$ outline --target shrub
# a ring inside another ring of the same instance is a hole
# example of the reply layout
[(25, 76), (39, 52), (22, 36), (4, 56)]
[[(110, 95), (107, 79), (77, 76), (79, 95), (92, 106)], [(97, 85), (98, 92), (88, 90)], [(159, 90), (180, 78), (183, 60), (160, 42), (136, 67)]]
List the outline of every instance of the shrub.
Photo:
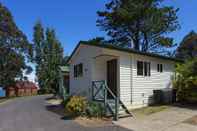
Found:
[(69, 100), (66, 105), (66, 110), (73, 115), (78, 115), (76, 116), (81, 115), (85, 113), (85, 110), (87, 105), (87, 101), (85, 97), (79, 96), (73, 96), (69, 98)]
[(100, 103), (96, 102), (89, 102), (86, 109), (86, 115), (89, 117), (102, 117), (104, 114), (104, 109), (102, 105)]
[[(184, 63), (184, 64), (177, 65), (176, 72), (176, 77), (173, 83), (174, 88), (177, 90), (177, 97), (179, 101), (183, 102), (192, 100), (193, 101), (195, 100), (197, 103), (197, 98), (194, 97), (197, 97), (197, 94), (195, 94), (197, 89), (197, 58), (196, 58), (194, 59), (193, 59)], [(195, 93), (194, 91), (195, 89)]]
[(64, 99), (66, 100), (63, 100), (61, 104), (64, 105), (62, 106), (66, 108), (67, 103), (69, 102), (72, 96), (68, 96)]

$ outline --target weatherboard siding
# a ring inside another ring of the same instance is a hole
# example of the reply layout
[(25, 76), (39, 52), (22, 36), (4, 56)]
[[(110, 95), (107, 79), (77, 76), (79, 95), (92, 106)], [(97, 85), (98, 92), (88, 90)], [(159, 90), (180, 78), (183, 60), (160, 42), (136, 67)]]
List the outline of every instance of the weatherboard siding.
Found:
[[(132, 104), (134, 107), (138, 107), (147, 106), (147, 105), (152, 103), (153, 101), (153, 90), (158, 89), (171, 89), (172, 87), (172, 78), (174, 70), (174, 62), (166, 60), (163, 60), (156, 58), (149, 57), (147, 56), (133, 55), (133, 62), (132, 67), (133, 67), (132, 71), (133, 77), (132, 76), (133, 81), (132, 90)], [(142, 61), (146, 61), (151, 63), (151, 76), (146, 77), (142, 76), (137, 76), (137, 62), (138, 60)], [(157, 64), (163, 64), (163, 73), (157, 72)]]
[(120, 59), (120, 96), (121, 100), (125, 103), (124, 104), (128, 105), (131, 104), (131, 99), (132, 101), (131, 94), (132, 93), (131, 90), (132, 92), (131, 88), (132, 90), (131, 83), (132, 85), (131, 81), (132, 83), (131, 79), (132, 80), (131, 76), (132, 76), (131, 58), (128, 54), (127, 56), (121, 56)]
[[(73, 57), (70, 63), (70, 94), (73, 95), (77, 95), (88, 96), (86, 97), (90, 98), (90, 91), (92, 79), (93, 71), (93, 57), (97, 56), (101, 51), (100, 48), (97, 48), (90, 46), (81, 45), (76, 52)], [(83, 76), (81, 77), (75, 78), (74, 75), (74, 65), (82, 63), (83, 65)]]
[[(118, 65), (117, 74), (118, 72), (117, 84), (120, 91), (120, 97), (124, 104), (130, 108), (136, 108), (146, 106), (153, 101), (153, 90), (158, 89), (169, 89), (173, 87), (171, 81), (174, 70), (174, 66), (175, 62), (170, 60), (168, 60), (147, 56), (136, 54), (130, 53), (109, 49), (93, 46), (85, 45), (81, 45), (72, 57), (70, 64), (70, 86), (71, 94), (78, 94), (86, 96), (90, 98), (91, 94), (90, 90), (91, 86), (93, 80), (106, 80), (107, 71), (106, 66), (107, 68), (106, 62), (111, 59), (118, 59)], [(151, 76), (149, 77), (137, 76), (137, 60), (146, 61), (151, 63)], [(74, 78), (73, 74), (73, 69), (75, 64), (80, 64), (78, 63), (83, 63), (83, 77), (79, 78)], [(157, 64), (163, 64), (163, 72), (161, 73), (157, 72)]]
[(132, 77), (131, 79), (132, 73), (132, 69), (131, 62), (132, 64), (131, 55), (128, 53), (127, 53), (119, 51), (108, 49), (103, 49), (104, 54), (113, 55), (117, 57), (118, 61), (118, 73), (117, 84), (120, 91), (120, 98), (122, 102), (126, 105), (131, 105), (132, 98), (131, 97), (132, 85), (131, 81), (132, 83)]

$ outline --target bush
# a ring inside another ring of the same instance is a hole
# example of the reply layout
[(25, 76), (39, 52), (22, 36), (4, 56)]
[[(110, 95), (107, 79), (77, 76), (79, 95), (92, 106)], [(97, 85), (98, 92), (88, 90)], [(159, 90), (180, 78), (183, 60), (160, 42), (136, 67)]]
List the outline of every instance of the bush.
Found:
[(104, 114), (104, 110), (103, 106), (99, 103), (95, 102), (89, 102), (87, 107), (86, 110), (86, 115), (89, 117), (102, 117)]
[(93, 101), (88, 102), (85, 97), (79, 96), (68, 96), (70, 97), (66, 97), (68, 98), (62, 102), (62, 104), (65, 108), (66, 113), (69, 113), (70, 116), (77, 116), (84, 115), (88, 117), (101, 117), (105, 114), (103, 106), (100, 103), (96, 102), (91, 102)]
[(188, 61), (183, 64), (177, 65), (176, 71), (176, 75), (175, 79), (173, 83), (174, 88), (177, 90), (177, 97), (180, 102), (186, 102), (191, 100), (194, 101), (194, 99), (197, 103), (197, 94), (194, 93), (194, 90), (197, 90), (197, 58), (194, 59), (189, 61)]
[(62, 106), (66, 108), (67, 103), (69, 102), (72, 96), (67, 96), (65, 100), (63, 100), (61, 104), (64, 105)]
[(87, 106), (87, 101), (85, 97), (79, 96), (74, 96), (70, 97), (66, 105), (66, 111), (67, 111), (73, 115), (78, 115), (76, 116), (84, 114)]

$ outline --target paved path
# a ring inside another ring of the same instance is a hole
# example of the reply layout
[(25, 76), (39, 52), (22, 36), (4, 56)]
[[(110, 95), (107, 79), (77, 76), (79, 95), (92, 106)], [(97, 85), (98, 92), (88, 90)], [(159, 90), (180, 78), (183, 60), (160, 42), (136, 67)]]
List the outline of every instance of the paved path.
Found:
[(0, 104), (0, 131), (93, 131), (91, 130), (98, 131), (132, 131), (127, 129), (112, 125), (103, 127), (92, 127), (90, 128), (81, 126), (74, 121), (72, 120), (62, 120), (60, 116), (54, 113), (47, 110), (46, 111), (45, 99), (50, 96), (34, 96), (36, 97), (31, 97), (17, 98), (3, 104)]
[(138, 117), (135, 119), (131, 118), (127, 118), (121, 119), (117, 122), (114, 122), (118, 125), (135, 131), (197, 131), (197, 125), (192, 125), (185, 122), (187, 120), (192, 117), (197, 115), (197, 108), (192, 108), (178, 107), (174, 106), (164, 111), (153, 114), (148, 116), (142, 117), (143, 118)]

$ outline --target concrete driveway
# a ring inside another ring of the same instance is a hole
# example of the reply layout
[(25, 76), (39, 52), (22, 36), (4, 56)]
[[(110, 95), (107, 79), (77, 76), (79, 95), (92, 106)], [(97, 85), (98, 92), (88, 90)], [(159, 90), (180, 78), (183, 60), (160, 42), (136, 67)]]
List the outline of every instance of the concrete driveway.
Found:
[(6, 103), (2, 104), (0, 104), (0, 131), (93, 131), (91, 130), (98, 131), (129, 131), (131, 130), (125, 128), (113, 125), (109, 125), (100, 127), (85, 127), (80, 125), (74, 121), (72, 120), (63, 120), (59, 115), (54, 113), (47, 110), (46, 107), (45, 99), (49, 97), (50, 96), (33, 96), (35, 97), (31, 97), (17, 98), (12, 100)]
[(197, 131), (197, 124), (193, 124), (186, 122), (186, 121), (192, 117), (197, 115), (197, 108), (190, 107), (184, 106), (185, 107), (177, 106), (173, 106), (168, 109), (151, 115), (142, 117), (131, 118), (127, 118), (121, 119), (117, 122), (115, 122), (116, 125), (135, 131)]

